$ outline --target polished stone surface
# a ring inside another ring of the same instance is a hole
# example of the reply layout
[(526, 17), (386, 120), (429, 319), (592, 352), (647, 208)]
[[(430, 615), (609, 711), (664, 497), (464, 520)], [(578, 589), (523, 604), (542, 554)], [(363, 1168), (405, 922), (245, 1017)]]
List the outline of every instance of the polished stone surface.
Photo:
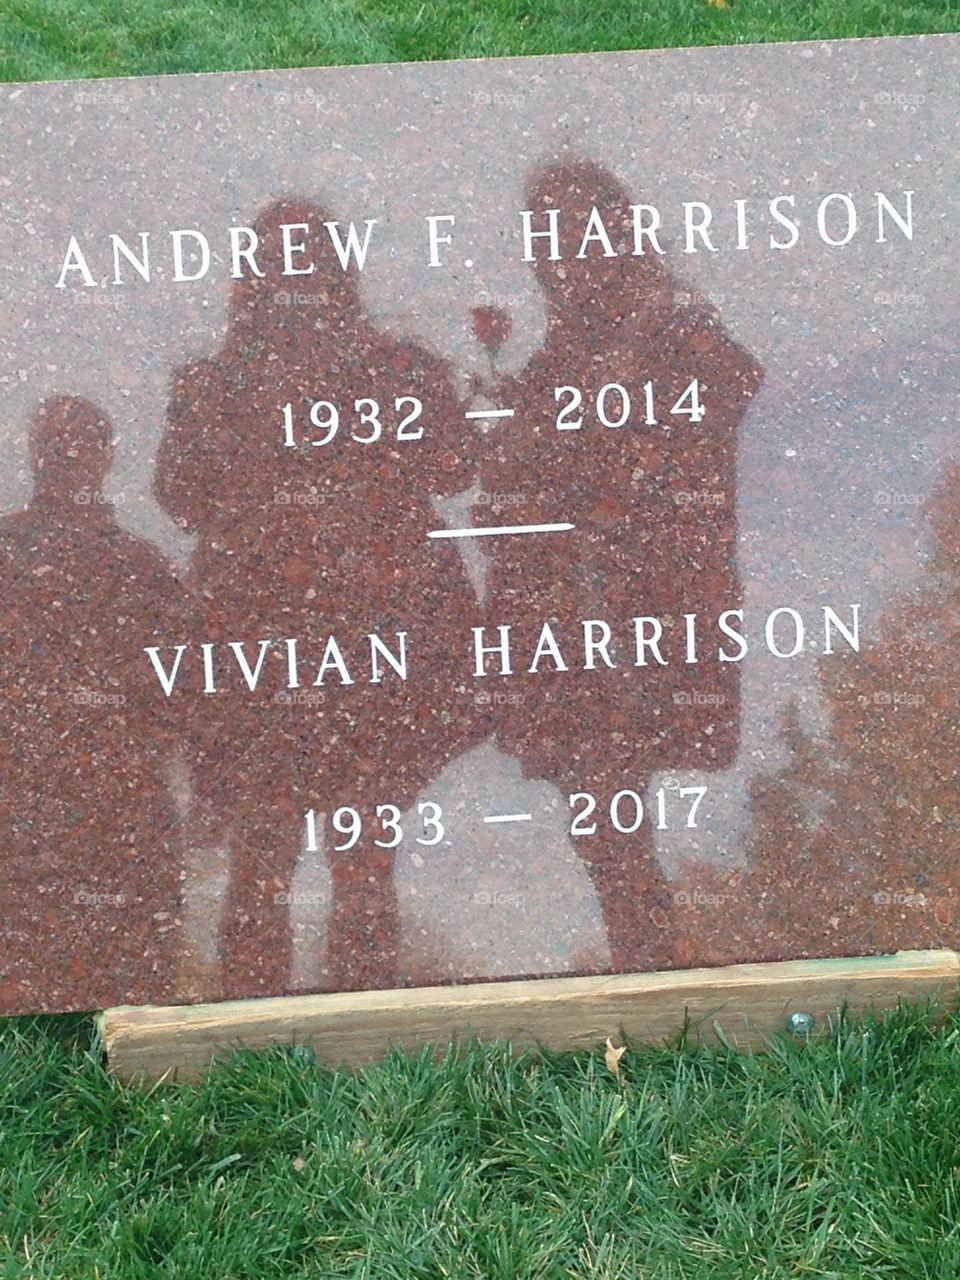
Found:
[(960, 476), (958, 300), (960, 37), (940, 37), (0, 87), (0, 1012), (654, 968), (956, 945), (960, 879)]

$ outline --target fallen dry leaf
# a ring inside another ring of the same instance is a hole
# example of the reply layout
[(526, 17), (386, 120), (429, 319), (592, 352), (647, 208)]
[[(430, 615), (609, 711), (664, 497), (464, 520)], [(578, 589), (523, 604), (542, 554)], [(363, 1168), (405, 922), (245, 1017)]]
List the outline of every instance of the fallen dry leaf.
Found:
[(624, 1046), (618, 1047), (614, 1047), (609, 1036), (606, 1041), (605, 1058), (605, 1062), (608, 1069), (619, 1079), (620, 1075), (620, 1069), (619, 1065), (620, 1059), (626, 1050)]

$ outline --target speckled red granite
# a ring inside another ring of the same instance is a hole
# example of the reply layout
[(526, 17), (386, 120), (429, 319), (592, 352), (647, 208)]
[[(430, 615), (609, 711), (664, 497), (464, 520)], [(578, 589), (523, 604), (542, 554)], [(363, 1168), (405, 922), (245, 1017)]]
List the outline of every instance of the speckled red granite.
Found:
[[(960, 891), (960, 613), (958, 177), (951, 141), (960, 122), (960, 37), (910, 39), (0, 87), (0, 1013), (656, 968), (956, 945)], [(282, 405), (291, 404), (299, 437), (312, 401), (336, 403), (342, 424), (328, 445), (285, 445)], [(212, 247), (205, 279), (175, 283), (168, 239), (173, 228), (202, 230)], [(322, 226), (377, 219), (364, 271), (342, 269)], [(475, 677), (471, 628), (508, 626), (514, 672)], [(831, 247), (815, 232), (817, 201), (848, 193), (860, 218), (852, 243)], [(409, 677), (370, 681), (367, 633), (407, 638)], [(876, 193), (913, 191), (915, 235), (878, 241)], [(558, 216), (559, 256), (523, 262), (520, 210)], [(776, 608), (796, 609), (807, 629), (797, 656), (782, 659), (763, 645), (764, 620)], [(684, 252), (676, 218), (684, 200), (710, 203), (717, 251)], [(631, 253), (635, 204), (661, 209), (667, 253)], [(230, 277), (228, 227), (254, 227), (260, 276)], [(719, 661), (717, 615), (742, 609), (750, 649), (742, 661)], [(768, 201), (794, 195), (798, 245), (771, 252)], [(285, 274), (280, 227), (311, 227), (311, 275)], [(634, 618), (660, 619), (665, 663), (631, 661)], [(155, 269), (148, 284), (126, 260), (117, 286), (109, 234), (138, 249), (148, 231)], [(859, 647), (824, 645), (822, 607), (846, 619), (860, 606)], [(55, 288), (71, 235), (85, 248), (94, 284)], [(608, 624), (613, 663), (584, 663), (584, 625)], [(333, 635), (354, 680), (311, 683)], [(167, 667), (178, 644), (188, 646), (169, 697), (144, 652), (155, 646)], [(345, 805), (363, 816), (363, 835), (344, 851), (330, 817)], [(696, 378), (705, 412), (699, 421), (668, 411)], [(448, 538), (443, 531), (535, 525), (553, 532)], [(441, 266), (428, 266), (427, 217), (454, 214), (441, 226)], [(707, 786), (694, 827), (682, 823), (681, 788)], [(579, 390), (581, 427), (557, 429), (568, 387)], [(251, 668), (269, 640), (253, 690), (228, 647), (240, 641)], [(546, 622), (562, 655), (530, 670)], [(698, 616), (698, 662), (683, 661), (686, 616)], [(596, 799), (590, 835), (570, 831), (586, 793)], [(627, 387), (632, 412), (618, 427), (597, 420), (599, 395), (615, 419)], [(609, 240), (577, 254), (594, 209)], [(204, 692), (203, 643), (214, 646), (218, 692)], [(735, 201), (749, 205), (750, 245), (738, 249)], [(302, 684), (288, 688), (288, 637), (297, 639)], [(424, 407), (405, 440), (396, 431), (413, 398)], [(305, 848), (306, 812), (318, 815), (319, 848)], [(656, 394), (656, 423), (645, 422), (646, 383)], [(374, 399), (380, 428), (357, 425)]]

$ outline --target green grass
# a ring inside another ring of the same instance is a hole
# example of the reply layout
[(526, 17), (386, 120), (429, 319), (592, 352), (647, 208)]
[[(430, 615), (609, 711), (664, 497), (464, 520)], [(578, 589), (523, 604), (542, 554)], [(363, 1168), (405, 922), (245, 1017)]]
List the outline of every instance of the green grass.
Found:
[(951, 0), (730, 0), (722, 7), (703, 0), (664, 0), (658, 3), (637, 3), (633, 0), (405, 0), (218, 0), (3, 0), (0, 4), (0, 80), (27, 80), (488, 56), (951, 31), (960, 28), (960, 2)]
[(237, 1055), (199, 1086), (125, 1090), (106, 1075), (83, 1020), (8, 1023), (0, 1029), (0, 1276), (121, 1280), (174, 1276), (200, 1280), (342, 1277), (367, 1280), (653, 1280), (738, 1280), (742, 1277), (953, 1280), (960, 1274), (960, 1019), (934, 1031), (916, 1007), (879, 1021), (843, 1022), (822, 1042), (779, 1041), (770, 1055), (741, 1055), (721, 1049), (628, 1050), (618, 1082), (598, 1052), (511, 1059), (505, 1045), (478, 1046), (439, 1062), (397, 1054), (355, 1076), (330, 1071), (284, 1053)]

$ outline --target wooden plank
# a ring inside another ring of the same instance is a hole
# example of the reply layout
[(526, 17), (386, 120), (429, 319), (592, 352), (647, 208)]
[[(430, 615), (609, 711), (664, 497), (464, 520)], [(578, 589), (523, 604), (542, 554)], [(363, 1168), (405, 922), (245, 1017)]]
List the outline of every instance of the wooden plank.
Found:
[(904, 951), (888, 956), (793, 961), (642, 974), (545, 979), (246, 1000), (181, 1007), (117, 1007), (99, 1015), (110, 1068), (121, 1080), (154, 1080), (165, 1075), (182, 1080), (197, 1079), (212, 1061), (240, 1045), (250, 1048), (296, 1043), (312, 1045), (320, 1061), (332, 1066), (355, 1067), (383, 1055), (392, 1044), (415, 1050), (427, 1043), (442, 1046), (473, 1033), (483, 1039), (498, 1037), (512, 1041), (515, 1047), (586, 1048), (626, 1034), (640, 1042), (660, 1044), (675, 1034), (689, 1015), (691, 1040), (715, 1039), (718, 1031), (736, 1047), (762, 1048), (795, 1010), (812, 1013), (819, 1028), (846, 1002), (853, 1012), (894, 1007), (900, 999), (930, 998), (935, 1012), (955, 1008), (960, 974), (960, 957), (951, 950)]

